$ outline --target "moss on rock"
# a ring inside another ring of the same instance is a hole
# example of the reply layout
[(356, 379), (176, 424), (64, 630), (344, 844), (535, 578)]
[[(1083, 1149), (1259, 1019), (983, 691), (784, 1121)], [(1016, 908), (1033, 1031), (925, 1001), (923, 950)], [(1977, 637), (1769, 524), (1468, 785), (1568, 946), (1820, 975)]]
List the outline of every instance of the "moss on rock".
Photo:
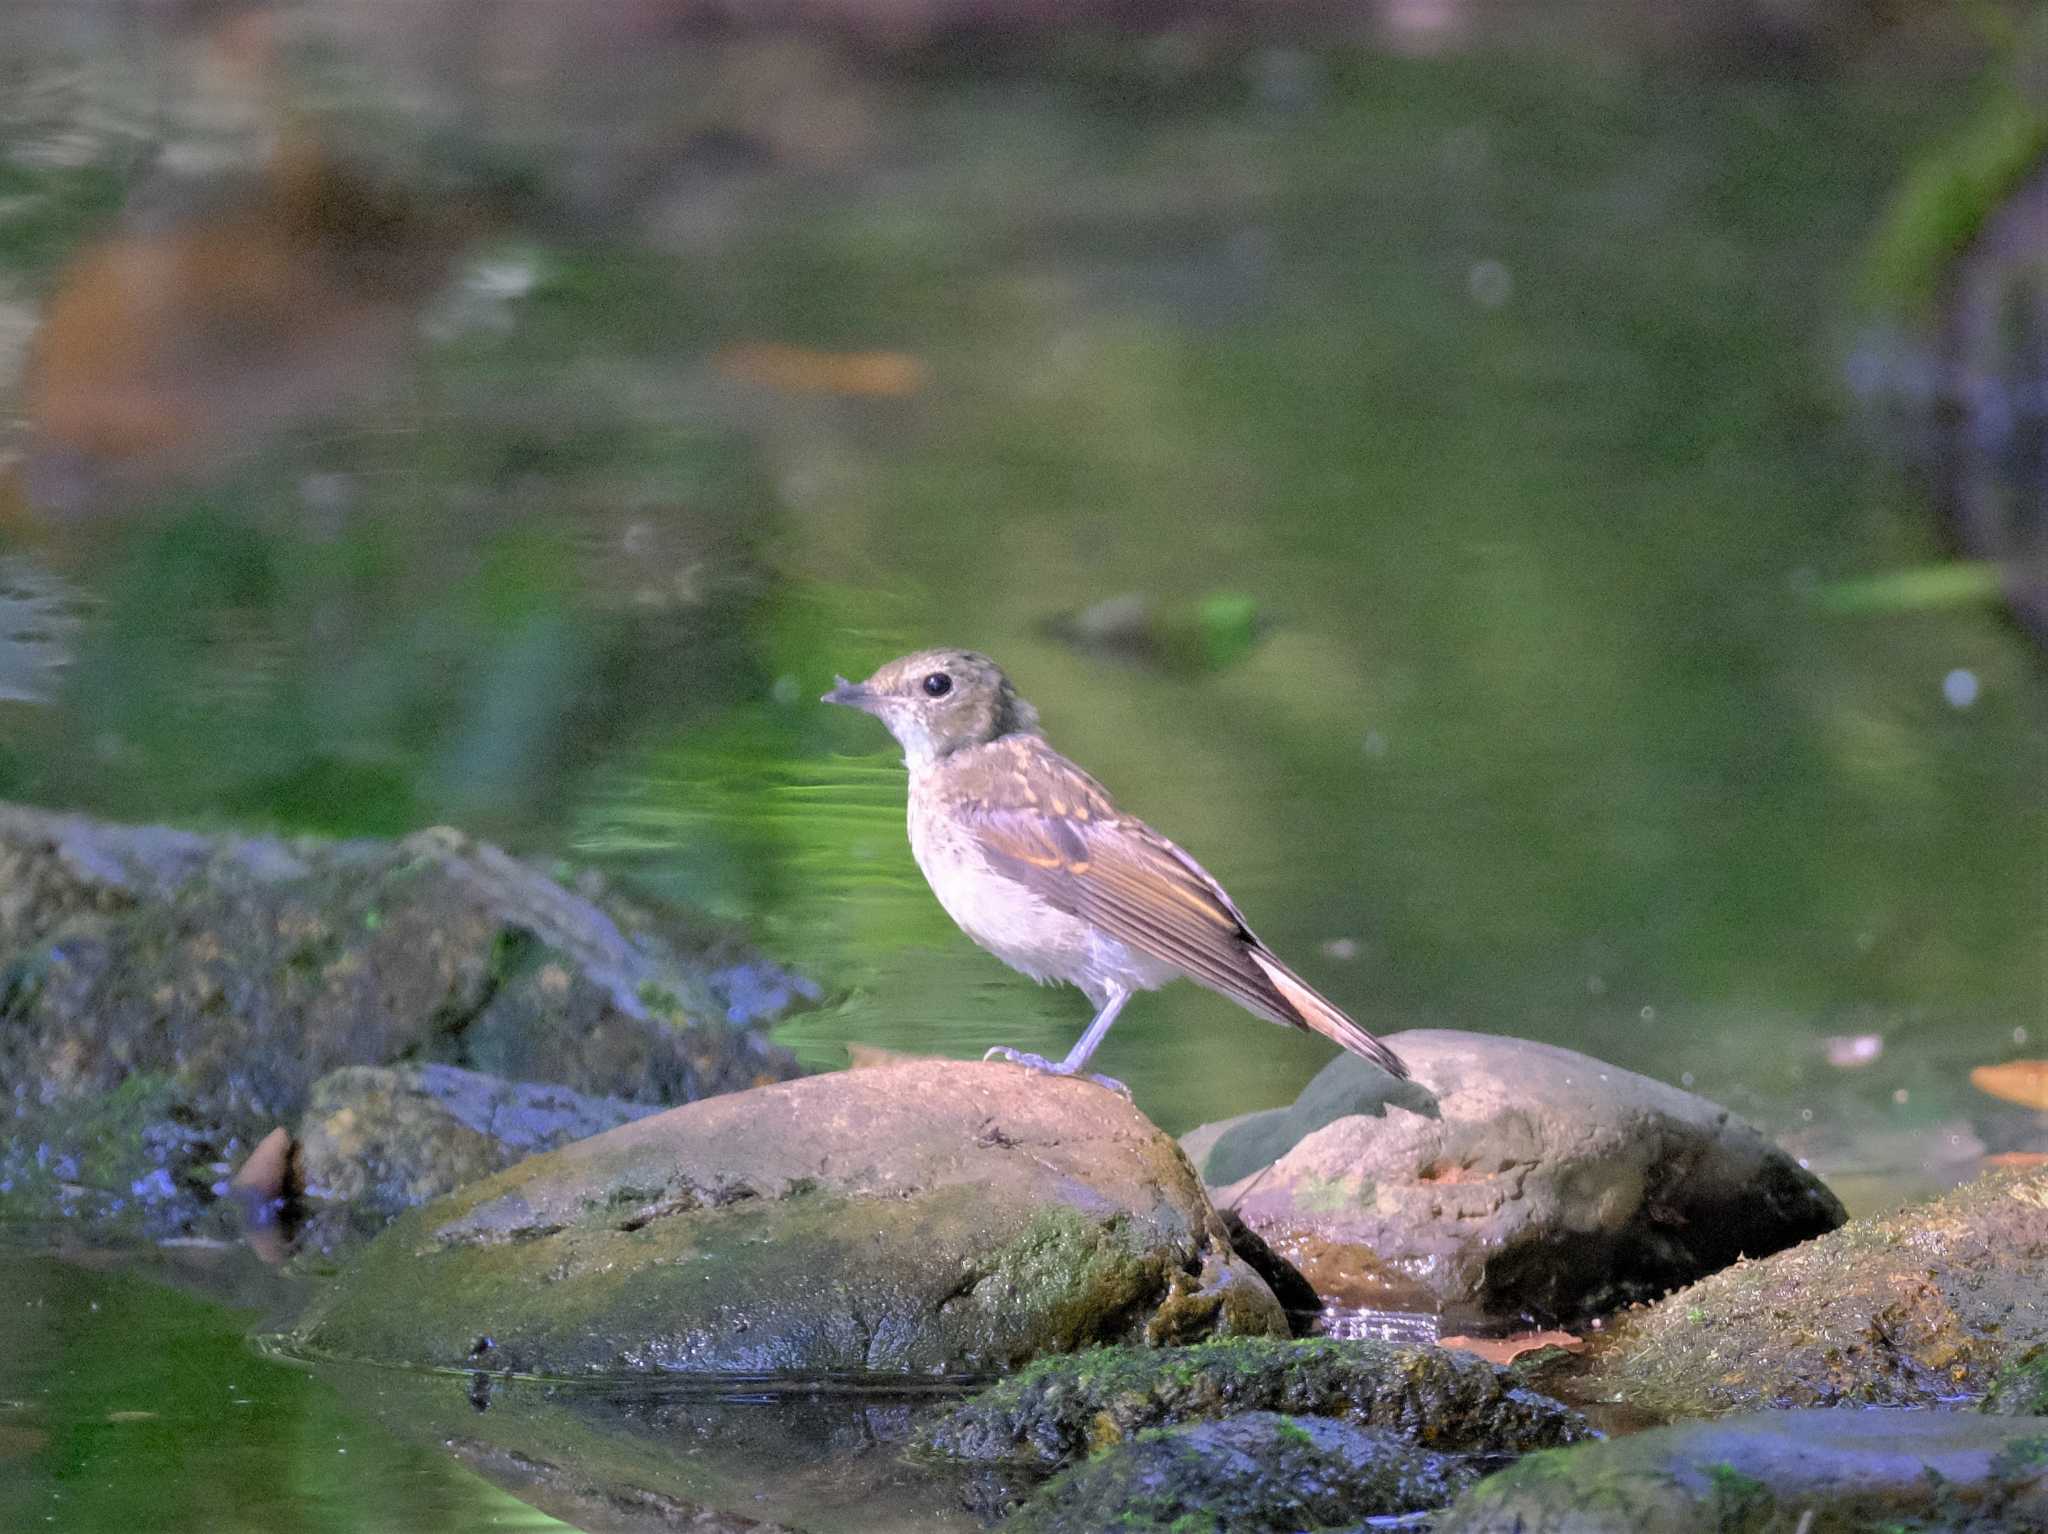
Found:
[(1987, 1175), (1934, 1201), (1863, 1220), (1771, 1258), (1733, 1266), (1628, 1317), (1614, 1342), (1591, 1364), (1583, 1388), (1668, 1416), (1704, 1416), (1761, 1406), (1922, 1405), (1985, 1392), (2007, 1360), (2048, 1338), (2048, 1173), (2025, 1170)]
[(1605, 1442), (1533, 1454), (1464, 1493), (1434, 1526), (1438, 1534), (1790, 1534), (1983, 1534), (2048, 1527), (2042, 1470), (2048, 1463), (2048, 1435), (2028, 1436), (2026, 1426), (1959, 1412), (1863, 1412), (1805, 1409), (1748, 1413), (1714, 1422), (1683, 1423)]
[(1002, 1525), (1003, 1534), (1223, 1534), (1295, 1534), (1299, 1531), (1356, 1528), (1360, 1518), (1441, 1506), (1477, 1473), (1457, 1458), (1422, 1449), (1396, 1434), (1323, 1417), (1298, 1418), (1263, 1412), (1145, 1432), (1054, 1478)]
[(477, 1338), (491, 1338), (487, 1368), (539, 1373), (929, 1374), (1004, 1370), (1044, 1352), (1142, 1338), (1156, 1311), (1190, 1282), (1264, 1297), (1213, 1315), (1213, 1326), (1285, 1335), (1280, 1307), (1231, 1251), (1223, 1227), (1174, 1144), (1126, 1103), (1085, 1082), (1027, 1076), (1008, 1066), (923, 1062), (764, 1087), (663, 1113), (531, 1159), (403, 1217), (372, 1245), (296, 1331), (300, 1346), (325, 1355), (454, 1367), (474, 1363)]
[(1338, 1418), (1363, 1426), (1388, 1429), (1431, 1449), (1510, 1452), (1574, 1442), (1591, 1433), (1581, 1416), (1558, 1403), (1516, 1386), (1505, 1372), (1472, 1356), (1431, 1347), (1405, 1348), (1372, 1341), (1239, 1339), (1181, 1348), (1100, 1350), (1042, 1361), (923, 1425), (915, 1440), (923, 1451), (974, 1461), (1061, 1465), (1151, 1428), (1259, 1411)]

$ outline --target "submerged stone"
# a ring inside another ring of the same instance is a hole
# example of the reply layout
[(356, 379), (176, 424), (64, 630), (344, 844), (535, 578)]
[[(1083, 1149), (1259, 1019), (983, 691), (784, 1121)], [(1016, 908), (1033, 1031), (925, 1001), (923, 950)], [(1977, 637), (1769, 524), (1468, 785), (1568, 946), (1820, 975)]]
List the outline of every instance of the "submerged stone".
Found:
[(1776, 1534), (1919, 1534), (1983, 1534), (2048, 1529), (2048, 1437), (2037, 1426), (1970, 1413), (1809, 1409), (1760, 1412), (1645, 1431), (1600, 1443), (1533, 1455), (1484, 1481), (1459, 1498), (1434, 1526), (1435, 1534)]
[(1330, 1418), (1261, 1412), (1145, 1432), (1055, 1477), (1001, 1526), (1002, 1534), (1094, 1534), (1111, 1529), (1140, 1534), (1279, 1534), (1356, 1527), (1360, 1519), (1442, 1506), (1478, 1473), (1458, 1458), (1422, 1449), (1399, 1435)]
[(1466, 1452), (1517, 1452), (1575, 1442), (1592, 1434), (1584, 1419), (1566, 1406), (1517, 1385), (1509, 1373), (1469, 1354), (1433, 1347), (1399, 1347), (1382, 1342), (1320, 1338), (1295, 1341), (1249, 1339), (1174, 1349), (1102, 1350), (1042, 1361), (922, 1425), (916, 1441), (922, 1450), (959, 1459), (1058, 1466), (1152, 1428), (1260, 1411), (1338, 1418), (1360, 1426), (1390, 1430), (1426, 1448)]
[(1554, 1045), (1446, 1030), (1400, 1033), (1394, 1043), (1415, 1076), (1404, 1083), (1349, 1055), (1337, 1057), (1310, 1082), (1294, 1105), (1196, 1129), (1183, 1142), (1217, 1198), (1298, 1268), (1330, 1305), (1419, 1310), (1450, 1316), (1454, 1327), (1507, 1320), (1561, 1323), (1657, 1295), (1749, 1255), (1773, 1252), (1836, 1227), (1846, 1214), (1824, 1184), (1729, 1111), (1690, 1093)]
[(1010, 1066), (932, 1061), (784, 1083), (677, 1108), (528, 1160), (401, 1218), (371, 1245), (295, 1331), (300, 1345), (318, 1354), (382, 1361), (567, 1375), (678, 1371), (784, 1375), (980, 1373), (1096, 1343), (1285, 1333), (1285, 1318), (1268, 1288), (1231, 1250), (1227, 1234), (1175, 1144), (1127, 1102), (1087, 1082), (1031, 1074)]
[(1758, 1406), (1927, 1405), (1982, 1394), (2005, 1363), (2048, 1341), (2048, 1172), (2032, 1169), (1988, 1174), (1935, 1200), (1854, 1223), (1794, 1250), (1732, 1267), (1626, 1318), (1612, 1345), (1599, 1351), (1580, 1387), (1667, 1416), (1706, 1416)]

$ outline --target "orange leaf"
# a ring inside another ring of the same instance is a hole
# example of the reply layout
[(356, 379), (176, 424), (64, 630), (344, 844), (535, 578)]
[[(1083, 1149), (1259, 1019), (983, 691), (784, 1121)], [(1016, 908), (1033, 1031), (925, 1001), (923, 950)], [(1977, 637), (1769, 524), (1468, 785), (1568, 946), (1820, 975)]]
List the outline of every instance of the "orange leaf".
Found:
[(1523, 1354), (1549, 1347), (1558, 1347), (1573, 1353), (1582, 1352), (1585, 1346), (1584, 1339), (1563, 1331), (1547, 1330), (1522, 1333), (1502, 1338), (1476, 1338), (1464, 1336), (1446, 1336), (1438, 1338), (1439, 1346), (1471, 1352), (1493, 1363), (1505, 1365)]
[(902, 352), (876, 351), (849, 353), (825, 352), (782, 343), (762, 342), (734, 346), (718, 353), (714, 361), (720, 370), (743, 381), (789, 393), (822, 393), (864, 397), (897, 398), (918, 394), (928, 382), (928, 369), (921, 359)]
[(2048, 1152), (2011, 1151), (1986, 1155), (1982, 1159), (1983, 1164), (1990, 1168), (2021, 1168), (2048, 1165)]
[(849, 1070), (880, 1068), (921, 1060), (938, 1059), (943, 1057), (860, 1042), (847, 1042), (846, 1047), (849, 1059)]
[(2048, 1060), (2018, 1060), (1996, 1065), (1976, 1067), (1970, 1074), (1972, 1084), (1989, 1095), (2035, 1109), (2048, 1110)]
[(291, 1135), (283, 1126), (277, 1126), (261, 1139), (229, 1181), (231, 1190), (246, 1201), (261, 1204), (282, 1198), (287, 1191), (292, 1145)]

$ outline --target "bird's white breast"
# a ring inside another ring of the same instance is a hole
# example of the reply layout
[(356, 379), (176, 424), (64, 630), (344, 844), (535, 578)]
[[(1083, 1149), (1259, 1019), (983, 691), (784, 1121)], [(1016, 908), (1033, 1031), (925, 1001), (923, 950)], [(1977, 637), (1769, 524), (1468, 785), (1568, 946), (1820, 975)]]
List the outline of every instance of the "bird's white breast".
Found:
[(1174, 966), (1135, 952), (1090, 924), (1051, 905), (1015, 881), (992, 870), (971, 834), (943, 814), (921, 813), (917, 788), (913, 783), (908, 821), (912, 852), (940, 904), (970, 938), (1014, 968), (1036, 980), (1071, 983), (1098, 997), (1105, 980), (1126, 988), (1153, 989), (1178, 973)]

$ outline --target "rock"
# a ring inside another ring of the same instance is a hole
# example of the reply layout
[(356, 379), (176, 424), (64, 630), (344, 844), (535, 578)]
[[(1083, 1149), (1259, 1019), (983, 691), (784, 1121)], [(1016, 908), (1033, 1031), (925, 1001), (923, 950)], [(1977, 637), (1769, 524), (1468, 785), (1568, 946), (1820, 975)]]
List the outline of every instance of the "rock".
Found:
[(660, 1106), (796, 1075), (795, 1060), (754, 1026), (805, 985), (698, 922), (636, 910), (587, 876), (574, 887), (493, 847), (442, 829), (391, 842), (212, 837), (0, 805), (0, 1077), (12, 1114), (0, 1124), (0, 1213), (30, 1217), (73, 1214), (138, 1226), (152, 1236), (192, 1233), (227, 1174), (265, 1132), (299, 1117), (315, 1079), (341, 1066), (433, 1061)]
[(1994, 1377), (1981, 1409), (1992, 1414), (2048, 1416), (2048, 1344), (2036, 1344), (2008, 1360)]
[(1553, 1045), (1453, 1031), (1403, 1032), (1396, 1046), (1417, 1079), (1400, 1083), (1351, 1056), (1340, 1056), (1314, 1078), (1294, 1105), (1195, 1130), (1183, 1142), (1220, 1205), (1232, 1206), (1334, 1306), (1438, 1310), (1455, 1329), (1488, 1322), (1562, 1323), (1656, 1295), (1748, 1255), (1771, 1253), (1840, 1225), (1845, 1211), (1823, 1184), (1751, 1128), (1707, 1100)]
[(1265, 1281), (1288, 1315), (1293, 1334), (1298, 1337), (1312, 1335), (1322, 1319), (1322, 1298), (1299, 1270), (1273, 1250), (1263, 1238), (1244, 1224), (1241, 1216), (1234, 1209), (1221, 1209), (1221, 1214), (1235, 1251)]
[(1400, 1436), (1330, 1418), (1261, 1412), (1173, 1428), (1149, 1430), (1057, 1476), (1000, 1527), (1004, 1534), (1096, 1534), (1108, 1528), (1132, 1534), (1183, 1534), (1190, 1529), (1230, 1530), (1234, 1534), (1295, 1534), (1295, 1530), (1354, 1529), (1361, 1518), (1440, 1507), (1478, 1474), (1458, 1459), (1419, 1448)]
[(651, 1114), (659, 1109), (613, 1097), (594, 1097), (541, 1083), (515, 1083), (447, 1065), (395, 1067), (344, 1067), (314, 1083), (298, 1135), (296, 1168), (303, 1197), (344, 1207), (357, 1226), (379, 1227), (395, 1215), (535, 1154)]
[(1060, 1466), (1150, 1428), (1258, 1411), (1338, 1418), (1364, 1427), (1392, 1430), (1432, 1450), (1513, 1452), (1572, 1443), (1592, 1433), (1579, 1413), (1516, 1385), (1508, 1373), (1467, 1354), (1431, 1347), (1411, 1348), (1364, 1340), (1309, 1339), (1296, 1342), (1246, 1340), (1184, 1348), (1094, 1352), (1043, 1361), (921, 1426), (916, 1443), (925, 1452), (980, 1462)]
[(1627, 1319), (1611, 1347), (1599, 1351), (1583, 1388), (1667, 1416), (1708, 1416), (1760, 1406), (1925, 1405), (1986, 1391), (1999, 1367), (2048, 1337), (2048, 1170), (1988, 1174), (1935, 1201), (1853, 1223), (1805, 1246), (1716, 1274)]
[(1467, 1491), (1434, 1525), (1435, 1534), (1727, 1534), (1801, 1529), (1817, 1534), (1877, 1534), (1881, 1531), (1928, 1530), (1973, 1534), (2048, 1528), (2048, 1441), (2035, 1426), (1965, 1412), (1767, 1411), (1654, 1429), (1604, 1442), (1530, 1456)]
[[(596, 1371), (909, 1374), (987, 1371), (1095, 1343), (1285, 1334), (1285, 1319), (1268, 1289), (1233, 1253), (1222, 1225), (1176, 1145), (1126, 1102), (1087, 1082), (1038, 1076), (1005, 1065), (931, 1062), (809, 1078), (691, 1104), (530, 1159), (397, 1220), (296, 1329), (300, 1343), (320, 1356), (577, 1375)], [(492, 1339), (486, 1363), (475, 1364), (478, 1338)]]

